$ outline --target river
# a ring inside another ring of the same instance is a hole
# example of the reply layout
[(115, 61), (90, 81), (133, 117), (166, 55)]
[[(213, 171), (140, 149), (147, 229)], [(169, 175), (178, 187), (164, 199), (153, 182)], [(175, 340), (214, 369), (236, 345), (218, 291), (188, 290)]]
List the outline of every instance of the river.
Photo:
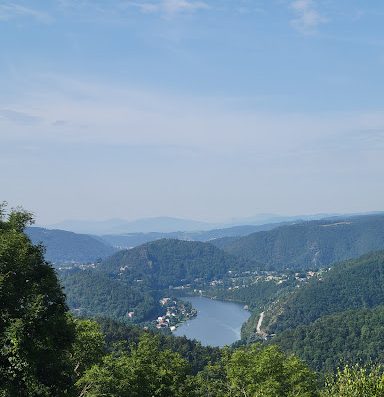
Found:
[(242, 324), (250, 317), (250, 313), (243, 309), (243, 305), (230, 302), (225, 302), (202, 297), (184, 297), (183, 300), (191, 302), (192, 306), (197, 309), (197, 317), (184, 323), (175, 330), (174, 335), (179, 336), (185, 336), (191, 339), (195, 339), (199, 341), (204, 345), (219, 346), (229, 345), (240, 339), (240, 333)]

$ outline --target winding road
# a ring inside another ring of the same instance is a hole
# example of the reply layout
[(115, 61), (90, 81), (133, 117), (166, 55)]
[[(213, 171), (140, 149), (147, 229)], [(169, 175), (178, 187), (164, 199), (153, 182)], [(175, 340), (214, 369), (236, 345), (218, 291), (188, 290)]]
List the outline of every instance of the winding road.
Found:
[(264, 338), (268, 337), (267, 336), (267, 334), (263, 331), (261, 329), (262, 324), (264, 317), (265, 312), (261, 312), (257, 325), (256, 329), (256, 333), (260, 336)]

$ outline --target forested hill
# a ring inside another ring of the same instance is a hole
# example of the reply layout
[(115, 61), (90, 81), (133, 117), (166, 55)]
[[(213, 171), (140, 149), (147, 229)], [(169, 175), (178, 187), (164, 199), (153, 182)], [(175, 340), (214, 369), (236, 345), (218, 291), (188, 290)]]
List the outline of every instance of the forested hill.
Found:
[(228, 253), (264, 264), (271, 269), (311, 269), (325, 267), (335, 262), (358, 257), (367, 253), (384, 249), (384, 215), (381, 214), (330, 220), (314, 221), (299, 223), (295, 225), (284, 226), (268, 231), (254, 233), (237, 239), (220, 239), (212, 241), (216, 246), (223, 249)]
[(52, 230), (36, 227), (27, 227), (26, 233), (34, 244), (42, 243), (45, 246), (46, 250), (45, 258), (49, 261), (58, 264), (70, 262), (82, 262), (80, 263), (95, 261), (99, 259), (103, 259), (113, 254), (116, 250), (115, 248), (95, 237), (83, 234), (78, 234), (61, 230)]
[(283, 302), (278, 304), (267, 313), (267, 322), (269, 321), (269, 331), (278, 333), (287, 329), (293, 329), (298, 326), (311, 323), (323, 316), (351, 309), (366, 308), (372, 308), (384, 304), (384, 250), (376, 253), (366, 255), (356, 260), (351, 260), (337, 265), (324, 275), (322, 279), (313, 281), (299, 289)]
[[(157, 289), (160, 288), (167, 288), (171, 285), (175, 286), (184, 283), (189, 283), (199, 278), (207, 280), (221, 277), (226, 274), (229, 270), (245, 268), (246, 266), (244, 261), (227, 254), (221, 250), (208, 243), (175, 240), (169, 239), (162, 239), (142, 245), (133, 249), (120, 251), (105, 260), (102, 264), (102, 269), (111, 273), (121, 273), (122, 277), (129, 281), (140, 279), (145, 284)], [(257, 267), (254, 263), (246, 265)]]
[(224, 275), (230, 270), (241, 269), (247, 265), (257, 266), (250, 264), (229, 255), (208, 243), (162, 239), (128, 250), (119, 251), (94, 268), (85, 270), (72, 269), (58, 273), (64, 286), (70, 308), (81, 315), (104, 316), (127, 321), (127, 313), (134, 312), (133, 322), (151, 321), (158, 316), (161, 310), (158, 298), (169, 295), (169, 286), (178, 287), (197, 281), (206, 282)]
[(334, 371), (345, 364), (379, 362), (384, 362), (384, 304), (371, 309), (358, 309), (345, 311), (322, 317), (309, 325), (301, 325), (292, 330), (285, 330), (271, 339), (271, 343), (279, 345), (284, 351), (298, 355), (315, 369), (323, 372)]
[(128, 319), (127, 315), (130, 311), (135, 313), (135, 322), (140, 322), (149, 319), (155, 319), (162, 311), (153, 292), (136, 283), (127, 283), (95, 269), (89, 269), (83, 270), (76, 269), (69, 271), (61, 271), (59, 274), (67, 298), (67, 302), (72, 311), (77, 314), (83, 316), (102, 316), (117, 319), (124, 321)]

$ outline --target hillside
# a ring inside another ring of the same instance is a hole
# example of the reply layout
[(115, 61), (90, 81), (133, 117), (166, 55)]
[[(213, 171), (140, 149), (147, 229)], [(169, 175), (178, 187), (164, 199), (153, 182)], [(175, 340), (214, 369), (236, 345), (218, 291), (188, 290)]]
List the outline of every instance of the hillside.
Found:
[(155, 318), (160, 314), (161, 309), (158, 305), (158, 299), (152, 292), (145, 289), (138, 285), (130, 285), (118, 279), (111, 277), (104, 273), (90, 269), (84, 271), (80, 270), (63, 271), (59, 273), (60, 280), (64, 288), (67, 298), (67, 302), (72, 311), (81, 316), (106, 316), (113, 319), (128, 320), (128, 312), (135, 312), (135, 322), (144, 321), (149, 318)]
[(278, 269), (312, 269), (326, 267), (335, 262), (358, 257), (372, 251), (384, 249), (384, 215), (376, 215), (360, 216), (343, 219), (339, 218), (328, 220), (305, 222), (292, 225), (282, 226), (272, 230), (255, 233), (236, 239), (231, 238), (211, 241), (218, 247), (224, 249), (227, 253), (265, 264), (267, 268)]
[(132, 321), (137, 322), (147, 321), (155, 319), (162, 310), (159, 303), (160, 298), (173, 293), (177, 295), (177, 291), (170, 292), (169, 288), (193, 283), (197, 280), (208, 282), (213, 279), (224, 275), (231, 269), (237, 269), (245, 266), (244, 262), (227, 254), (210, 244), (206, 243), (163, 239), (148, 243), (130, 250), (119, 251), (95, 267), (85, 270), (75, 269), (60, 271), (59, 276), (64, 286), (70, 308), (77, 313), (84, 315), (101, 316), (127, 321), (129, 312), (135, 312)]
[(323, 316), (351, 309), (364, 308), (371, 308), (384, 304), (384, 251), (366, 255), (358, 259), (337, 264), (319, 280), (315, 280), (300, 288), (283, 302), (279, 302), (266, 313), (267, 323), (269, 318), (269, 325), (268, 329), (270, 333), (278, 333), (287, 329), (292, 329), (300, 325), (311, 323)]
[(95, 261), (99, 259), (103, 259), (113, 254), (116, 250), (115, 248), (95, 237), (88, 235), (74, 233), (61, 230), (52, 230), (35, 227), (27, 227), (26, 233), (34, 244), (42, 243), (46, 249), (45, 259), (55, 264), (74, 262), (83, 263)]
[(322, 317), (309, 325), (301, 325), (292, 330), (286, 330), (274, 337), (270, 342), (281, 347), (284, 351), (296, 354), (318, 371), (333, 371), (339, 366), (354, 363), (384, 361), (384, 306), (379, 306), (373, 309), (361, 309), (351, 310)]
[[(208, 280), (225, 275), (230, 269), (237, 269), (245, 267), (245, 261), (236, 258), (228, 254), (208, 243), (184, 241), (168, 239), (163, 239), (145, 244), (130, 250), (126, 250), (120, 251), (107, 259), (102, 264), (102, 270), (115, 274), (120, 274), (123, 279), (130, 281), (140, 279), (143, 283), (156, 289), (167, 288), (171, 285), (175, 286), (192, 282), (196, 279), (200, 279)], [(256, 266), (253, 262), (251, 266)]]

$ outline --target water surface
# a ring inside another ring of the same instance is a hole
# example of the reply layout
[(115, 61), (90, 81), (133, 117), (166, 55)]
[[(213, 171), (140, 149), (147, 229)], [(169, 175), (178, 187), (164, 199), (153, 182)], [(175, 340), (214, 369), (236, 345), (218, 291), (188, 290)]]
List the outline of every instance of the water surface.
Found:
[(187, 297), (181, 299), (191, 302), (192, 306), (197, 309), (198, 313), (196, 318), (188, 321), (179, 326), (174, 333), (177, 336), (185, 336), (191, 339), (195, 339), (199, 341), (204, 345), (219, 346), (229, 345), (240, 339), (240, 333), (242, 324), (250, 317), (250, 313), (243, 309), (243, 305), (230, 302), (226, 302), (200, 297)]

